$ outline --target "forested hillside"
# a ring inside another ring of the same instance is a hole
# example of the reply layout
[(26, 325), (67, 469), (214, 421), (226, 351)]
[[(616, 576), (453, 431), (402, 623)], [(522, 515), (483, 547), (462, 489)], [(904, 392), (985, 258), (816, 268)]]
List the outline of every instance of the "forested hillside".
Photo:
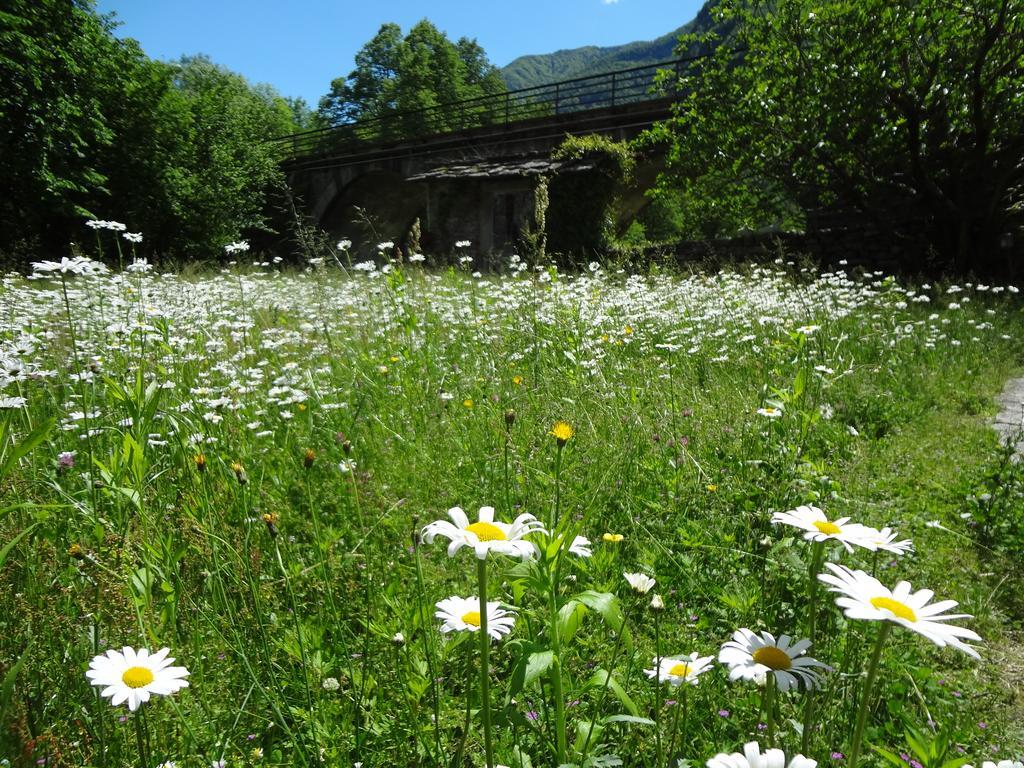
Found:
[(680, 27), (654, 40), (633, 42), (617, 46), (605, 47), (591, 46), (557, 51), (549, 54), (521, 56), (500, 70), (510, 90), (514, 90), (609, 71), (653, 64), (675, 58), (674, 50), (680, 35), (705, 32), (716, 27), (717, 22), (713, 19), (709, 9), (710, 3), (706, 3), (694, 19)]

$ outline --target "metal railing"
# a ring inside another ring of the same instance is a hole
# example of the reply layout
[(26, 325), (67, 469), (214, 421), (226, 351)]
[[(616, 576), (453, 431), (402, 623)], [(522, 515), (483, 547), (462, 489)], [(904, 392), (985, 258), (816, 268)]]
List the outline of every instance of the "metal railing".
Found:
[[(619, 70), (408, 111), (399, 111), (272, 139), (283, 161), (310, 156), (329, 154), (351, 154), (386, 144), (492, 126), (505, 127), (528, 120), (614, 107), (671, 96), (686, 67), (704, 56), (691, 56), (643, 66)], [(669, 71), (676, 76), (659, 81), (659, 72)]]

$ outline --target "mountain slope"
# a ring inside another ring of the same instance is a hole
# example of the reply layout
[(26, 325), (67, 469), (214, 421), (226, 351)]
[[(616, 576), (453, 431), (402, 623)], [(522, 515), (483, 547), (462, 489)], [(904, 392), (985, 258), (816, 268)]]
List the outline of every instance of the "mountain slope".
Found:
[(638, 41), (616, 46), (604, 47), (592, 46), (563, 50), (548, 54), (521, 56), (500, 70), (509, 88), (515, 90), (603, 72), (653, 64), (675, 58), (674, 49), (681, 34), (706, 31), (715, 28), (716, 24), (709, 11), (710, 3), (706, 3), (693, 20), (675, 30), (652, 41)]

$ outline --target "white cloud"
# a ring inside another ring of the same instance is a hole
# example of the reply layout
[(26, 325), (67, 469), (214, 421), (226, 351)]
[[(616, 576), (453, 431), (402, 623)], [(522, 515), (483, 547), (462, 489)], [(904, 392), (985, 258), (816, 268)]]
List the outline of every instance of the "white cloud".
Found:
[(616, 4), (621, 0), (602, 0), (603, 5), (612, 5)]

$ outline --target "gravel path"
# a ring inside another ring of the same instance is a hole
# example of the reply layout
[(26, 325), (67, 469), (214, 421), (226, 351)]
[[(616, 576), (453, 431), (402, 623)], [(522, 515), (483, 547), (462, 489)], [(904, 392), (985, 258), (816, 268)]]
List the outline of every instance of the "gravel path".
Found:
[(994, 426), (1003, 441), (1010, 440), (1016, 441), (1017, 457), (1024, 457), (1024, 378), (1015, 378), (1008, 381), (1003, 391), (998, 398), (1000, 410), (995, 419)]

